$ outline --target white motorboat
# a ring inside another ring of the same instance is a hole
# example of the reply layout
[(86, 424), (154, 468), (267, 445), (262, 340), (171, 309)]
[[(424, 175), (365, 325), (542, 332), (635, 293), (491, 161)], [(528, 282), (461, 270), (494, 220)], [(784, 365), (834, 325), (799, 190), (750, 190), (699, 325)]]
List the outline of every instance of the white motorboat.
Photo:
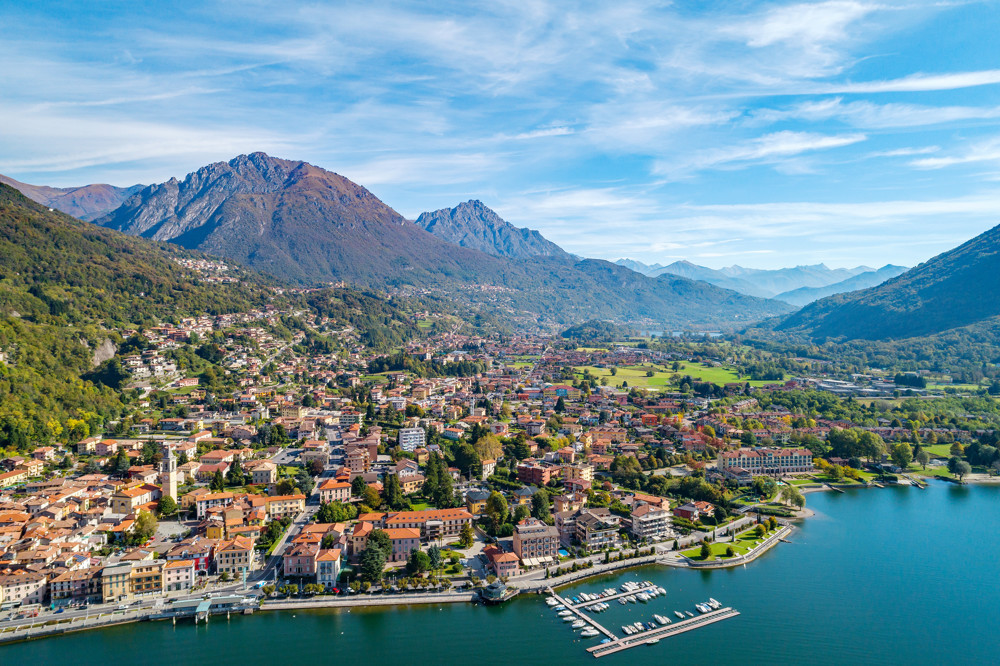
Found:
[(573, 622), (571, 626), (574, 629), (579, 629), (584, 627), (588, 624), (582, 620), (576, 620), (578, 621)]
[(562, 610), (557, 613), (558, 615), (562, 617), (573, 616), (573, 615), (572, 611), (568, 610)]
[(599, 635), (599, 632), (593, 629), (587, 629), (581, 632), (581, 636), (586, 637), (595, 637)]
[(683, 619), (685, 618), (685, 614), (679, 611), (674, 611), (675, 614), (678, 618)]

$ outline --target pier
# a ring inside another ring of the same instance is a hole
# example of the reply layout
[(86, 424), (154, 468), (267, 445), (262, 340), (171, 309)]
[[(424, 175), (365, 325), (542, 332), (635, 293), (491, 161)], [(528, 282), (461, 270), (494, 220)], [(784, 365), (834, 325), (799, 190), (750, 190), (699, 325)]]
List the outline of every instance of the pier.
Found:
[(740, 615), (738, 611), (730, 607), (725, 607), (703, 614), (628, 636), (621, 637), (599, 623), (592, 615), (584, 614), (583, 609), (595, 604), (612, 601), (626, 596), (633, 595), (656, 588), (656, 585), (643, 585), (642, 587), (596, 599), (581, 602), (576, 604), (555, 592), (550, 587), (547, 591), (562, 605), (590, 627), (607, 637), (609, 642), (588, 647), (587, 651), (597, 658), (641, 645), (646, 645), (652, 640), (660, 640)]
[(738, 616), (739, 612), (729, 606), (711, 612), (634, 635), (621, 638), (616, 638), (609, 642), (592, 646), (586, 649), (596, 658), (601, 657), (634, 647), (647, 644), (654, 639), (659, 640), (700, 628), (727, 619)]

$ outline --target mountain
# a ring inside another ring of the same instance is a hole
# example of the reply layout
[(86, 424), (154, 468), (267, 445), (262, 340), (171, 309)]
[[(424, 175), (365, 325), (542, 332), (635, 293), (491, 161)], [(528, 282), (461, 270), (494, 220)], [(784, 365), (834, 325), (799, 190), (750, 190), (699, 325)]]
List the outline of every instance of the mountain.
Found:
[(119, 207), (124, 200), (136, 192), (142, 189), (142, 185), (121, 188), (105, 184), (94, 184), (77, 187), (59, 188), (26, 184), (0, 174), (0, 183), (13, 187), (30, 199), (43, 205), (84, 220), (93, 220)]
[(421, 214), (415, 222), (417, 226), (446, 241), (464, 247), (475, 249), (490, 255), (520, 259), (535, 257), (553, 257), (569, 260), (570, 256), (556, 244), (546, 239), (538, 232), (530, 229), (517, 227), (506, 221), (478, 200), (470, 200), (454, 207)]
[(779, 294), (773, 298), (798, 306), (803, 306), (827, 296), (870, 288), (878, 285), (905, 272), (908, 268), (901, 266), (887, 265), (877, 270), (864, 272), (842, 281), (823, 287), (804, 287)]
[[(404, 218), (364, 188), (343, 177), (304, 162), (284, 160), (256, 153), (203, 167), (185, 178), (147, 187), (127, 199), (120, 208), (97, 220), (98, 224), (135, 235), (167, 241), (235, 260), (277, 277), (305, 284), (340, 281), (383, 288), (438, 290), (476, 307), (485, 308), (528, 325), (574, 323), (593, 318), (637, 319), (674, 328), (725, 328), (789, 311), (787, 304), (746, 297), (710, 287), (648, 278), (608, 262), (576, 259), (538, 236), (508, 224), (483, 205), (473, 202), (423, 218), (429, 226), (495, 252), (489, 253), (448, 242)], [(681, 293), (689, 294), (689, 302), (680, 301)]]
[(369, 285), (426, 284), (434, 278), (502, 280), (507, 265), (482, 253), (454, 247), (409, 222), (367, 190), (343, 177), (304, 162), (277, 159), (259, 152), (200, 168), (180, 181), (175, 179), (145, 188), (125, 201), (120, 208), (94, 222), (126, 233), (171, 242), (235, 260), (275, 276), (304, 284), (342, 280)]
[(664, 266), (660, 263), (649, 265), (639, 261), (625, 258), (620, 258), (613, 263), (645, 275), (652, 277), (656, 277)]
[(705, 282), (753, 296), (772, 299), (781, 293), (805, 287), (815, 288), (828, 286), (874, 269), (864, 266), (848, 269), (831, 269), (822, 264), (768, 270), (747, 268), (736, 265), (719, 269), (713, 269), (697, 265), (687, 261), (678, 261), (665, 266), (657, 264), (647, 265), (630, 259), (619, 259), (616, 263), (650, 276), (671, 274)]
[(813, 339), (833, 338), (885, 340), (926, 336), (982, 323), (1000, 314), (1000, 225), (969, 241), (877, 286), (860, 291), (832, 296), (817, 301), (777, 323), (774, 330), (803, 334)]

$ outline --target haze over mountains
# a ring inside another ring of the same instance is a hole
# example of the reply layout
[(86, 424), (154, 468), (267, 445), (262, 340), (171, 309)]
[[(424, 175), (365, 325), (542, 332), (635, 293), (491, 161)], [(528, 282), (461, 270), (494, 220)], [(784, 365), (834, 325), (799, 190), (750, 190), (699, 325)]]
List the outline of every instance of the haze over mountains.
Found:
[(746, 268), (736, 265), (720, 269), (712, 269), (684, 261), (678, 261), (668, 265), (655, 264), (649, 265), (630, 259), (620, 259), (615, 263), (650, 276), (672, 274), (702, 281), (749, 295), (780, 300), (796, 306), (801, 306), (825, 296), (872, 286), (903, 272), (907, 268), (888, 265), (876, 270), (866, 266), (832, 269), (823, 264), (811, 265), (769, 270)]
[(1000, 317), (1000, 225), (876, 287), (822, 299), (775, 323), (773, 329), (807, 336), (814, 340), (834, 338), (881, 340), (898, 339), (932, 335), (968, 326), (978, 327), (983, 335), (994, 337)]

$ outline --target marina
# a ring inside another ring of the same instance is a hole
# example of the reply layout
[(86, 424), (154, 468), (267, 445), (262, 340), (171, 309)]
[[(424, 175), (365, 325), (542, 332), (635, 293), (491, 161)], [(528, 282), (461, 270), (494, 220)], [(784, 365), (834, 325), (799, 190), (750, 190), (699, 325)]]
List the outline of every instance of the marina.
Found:
[(574, 596), (561, 596), (550, 588), (546, 591), (551, 595), (545, 602), (564, 622), (572, 622), (571, 627), (575, 630), (582, 629), (581, 636), (589, 638), (605, 635), (599, 644), (587, 648), (587, 652), (597, 658), (642, 645), (654, 645), (667, 638), (738, 616), (739, 612), (730, 607), (725, 607), (714, 598), (695, 605), (700, 615), (685, 610), (686, 615), (679, 611), (673, 611), (681, 620), (675, 623), (668, 617), (658, 614), (652, 614), (655, 621), (637, 622), (620, 627), (625, 636), (619, 636), (582, 611), (587, 610), (600, 612), (609, 608), (608, 601), (617, 600), (621, 603), (646, 602), (666, 594), (664, 589), (648, 581), (640, 583), (623, 583), (620, 591), (610, 588), (595, 594), (581, 593)]

